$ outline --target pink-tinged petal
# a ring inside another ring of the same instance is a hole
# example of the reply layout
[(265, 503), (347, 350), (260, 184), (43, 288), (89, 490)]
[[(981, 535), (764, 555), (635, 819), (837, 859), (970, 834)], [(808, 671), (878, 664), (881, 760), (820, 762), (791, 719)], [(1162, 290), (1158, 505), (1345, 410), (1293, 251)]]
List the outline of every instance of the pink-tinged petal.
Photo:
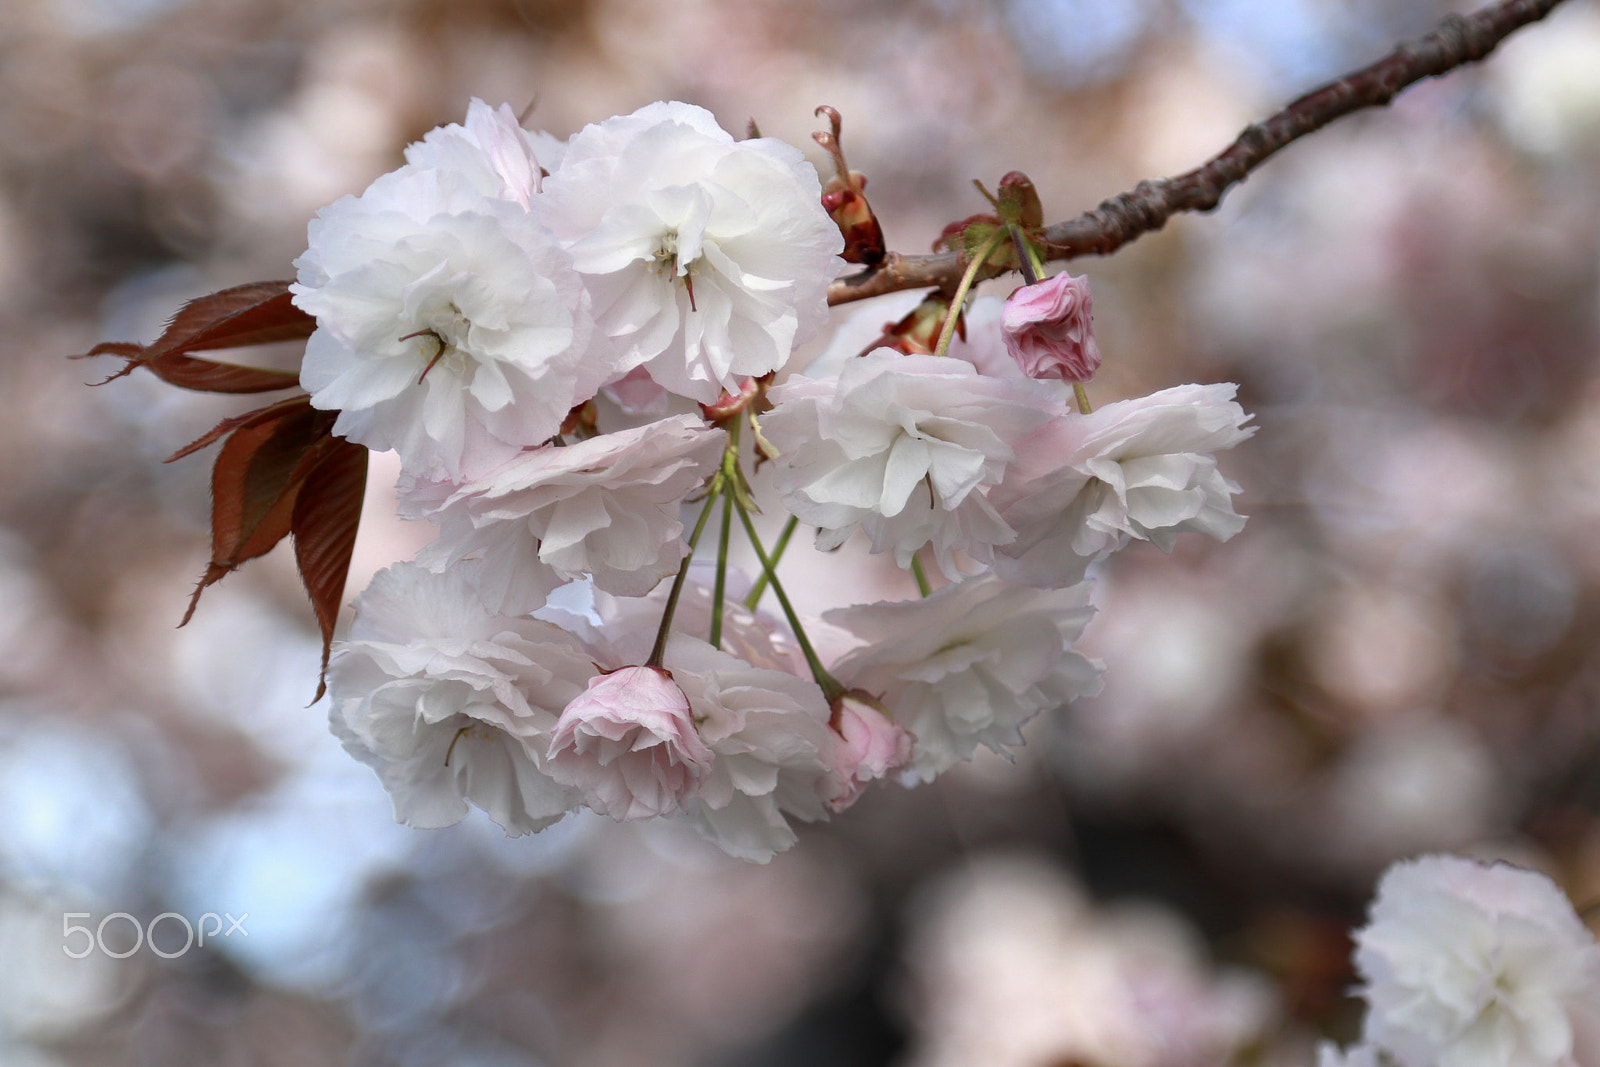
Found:
[[(499, 466), (459, 485), (442, 499), (434, 481), (412, 481), (403, 490), (407, 514), (428, 518), (440, 526), (440, 537), (422, 553), (430, 567), (478, 555), (497, 574), (521, 565), (536, 551), (539, 566), (566, 581), (589, 575), (600, 589), (620, 595), (642, 595), (676, 569), (683, 554), (680, 504), (714, 472), (727, 436), (694, 415), (679, 415), (559, 447), (547, 446), (521, 452)], [(491, 607), (511, 613), (535, 610), (543, 601), (543, 583), (537, 601), (526, 601), (499, 587), (489, 592)]]
[(433, 828), (457, 822), (471, 806), (479, 807), (512, 836), (538, 831), (578, 806), (582, 798), (545, 774), (540, 762), (562, 709), (581, 693), (595, 671), (592, 658), (572, 634), (540, 619), (499, 617), (484, 610), (479, 594), (482, 569), (473, 560), (434, 574), (408, 563), (380, 572), (355, 602), (356, 615), (348, 639), (336, 642), (329, 672), (330, 725), (349, 753), (373, 768), (393, 797), (396, 818), (410, 825)]
[(870, 782), (884, 777), (908, 763), (912, 754), (912, 736), (892, 721), (879, 701), (860, 691), (850, 691), (832, 703), (830, 725), (842, 741), (833, 750), (832, 773), (825, 786), (825, 804), (836, 814), (853, 804)]
[(640, 819), (679, 812), (711, 769), (713, 754), (697, 732), (687, 698), (665, 670), (637, 665), (593, 678), (586, 691), (568, 705), (557, 723), (546, 755), (548, 773), (556, 780), (581, 792), (592, 809), (619, 820)]
[(1027, 376), (1081, 382), (1091, 378), (1102, 362), (1092, 328), (1092, 303), (1087, 279), (1062, 273), (1051, 278), (1019, 288), (1007, 300), (1001, 319), (1001, 331), (1008, 350)]

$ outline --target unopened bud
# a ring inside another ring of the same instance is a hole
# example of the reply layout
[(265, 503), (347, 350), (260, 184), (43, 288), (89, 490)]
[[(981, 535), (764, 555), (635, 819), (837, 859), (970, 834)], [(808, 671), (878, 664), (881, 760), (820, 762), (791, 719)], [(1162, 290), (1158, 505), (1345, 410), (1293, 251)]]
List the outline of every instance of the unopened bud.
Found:
[(839, 227), (845, 241), (842, 257), (845, 261), (872, 266), (882, 262), (886, 255), (886, 247), (880, 225), (863, 193), (867, 183), (864, 175), (849, 168), (843, 152), (841, 137), (842, 120), (837, 110), (822, 104), (815, 113), (828, 116), (831, 131), (812, 134), (814, 139), (830, 153), (835, 165), (837, 175), (826, 184), (822, 197), (823, 207)]
[(1036, 188), (1030, 179), (1021, 171), (1011, 171), (1000, 180), (998, 203), (998, 209), (1001, 217), (1007, 222), (1015, 224), (1026, 230), (1037, 229), (1043, 225), (1044, 217), (1042, 205)]
[(837, 736), (830, 775), (825, 790), (824, 803), (836, 814), (854, 803), (869, 782), (882, 778), (909, 762), (912, 754), (912, 737), (905, 730), (893, 722), (883, 704), (873, 696), (861, 690), (850, 690), (831, 702), (829, 724)]
[(558, 782), (581, 791), (590, 808), (621, 821), (677, 813), (711, 770), (714, 755), (698, 734), (687, 698), (665, 669), (648, 666), (629, 666), (592, 677), (587, 688), (567, 705), (556, 724), (546, 754), (545, 771)]

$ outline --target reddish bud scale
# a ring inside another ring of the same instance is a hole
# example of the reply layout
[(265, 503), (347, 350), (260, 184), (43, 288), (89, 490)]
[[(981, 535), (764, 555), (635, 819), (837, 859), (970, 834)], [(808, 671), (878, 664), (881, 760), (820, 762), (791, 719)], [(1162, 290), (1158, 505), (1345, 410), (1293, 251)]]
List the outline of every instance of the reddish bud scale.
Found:
[(979, 213), (947, 224), (932, 244), (932, 249), (935, 253), (949, 251), (963, 252), (965, 248), (965, 240), (967, 232), (972, 226), (979, 224), (987, 224), (992, 227), (1002, 225), (999, 217), (991, 213)]
[[(949, 316), (950, 297), (940, 292), (934, 292), (927, 296), (917, 307), (897, 322), (886, 325), (883, 335), (873, 348), (888, 346), (906, 354), (932, 354), (937, 348), (945, 319)], [(957, 317), (957, 333), (964, 338), (964, 318)]]
[[(970, 216), (947, 225), (932, 245), (935, 252), (954, 251), (961, 255), (964, 263), (969, 262), (972, 255), (989, 243), (996, 230), (1006, 225), (997, 215), (985, 213)], [(1016, 255), (1009, 242), (1000, 242), (986, 256), (987, 269), (980, 277), (992, 277), (1003, 270), (1016, 269)]]
[(997, 207), (1002, 218), (1027, 230), (1036, 230), (1044, 225), (1044, 212), (1036, 187), (1026, 175), (1019, 171), (1013, 171), (1006, 174), (1001, 180)]
[(715, 424), (725, 424), (752, 407), (759, 412), (772, 376), (766, 375), (759, 379), (747, 379), (742, 382), (739, 394), (734, 394), (724, 391), (713, 403), (700, 405), (704, 418)]
[(813, 134), (814, 140), (828, 151), (834, 162), (837, 176), (829, 180), (822, 196), (822, 206), (840, 229), (846, 245), (840, 256), (846, 261), (875, 267), (886, 259), (887, 251), (881, 227), (864, 194), (867, 180), (864, 175), (849, 168), (843, 152), (841, 138), (842, 120), (837, 110), (826, 105), (816, 108), (816, 114), (828, 116), (831, 131)]
[(559, 430), (561, 436), (575, 436), (586, 439), (597, 435), (597, 407), (591, 398), (572, 408), (564, 420)]
[(861, 190), (865, 187), (866, 179), (857, 172), (851, 172), (850, 177), (856, 180), (855, 188), (846, 187), (836, 178), (831, 180), (822, 197), (823, 207), (839, 227), (845, 240), (845, 247), (841, 255), (846, 261), (871, 266), (882, 262), (886, 255), (886, 246), (880, 225)]

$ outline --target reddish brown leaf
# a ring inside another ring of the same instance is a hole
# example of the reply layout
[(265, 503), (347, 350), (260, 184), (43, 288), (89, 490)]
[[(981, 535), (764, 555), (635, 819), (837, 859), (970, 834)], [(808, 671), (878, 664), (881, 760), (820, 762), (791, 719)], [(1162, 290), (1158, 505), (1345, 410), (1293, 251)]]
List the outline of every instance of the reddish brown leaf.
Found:
[(173, 460), (226, 437), (213, 468), (212, 557), (195, 590), (181, 624), (189, 622), (203, 592), (246, 561), (267, 553), (286, 536), (293, 535), (298, 567), (323, 637), (322, 666), (316, 700), (325, 693), (327, 664), (360, 519), (367, 466), (368, 449), (331, 435), (337, 412), (315, 410), (303, 394), (226, 420), (173, 456)]
[[(148, 361), (141, 356), (129, 357), (126, 366), (96, 384), (102, 385), (128, 374), (137, 367), (144, 366), (168, 383), (192, 390), (236, 394), (246, 394), (294, 388), (299, 384), (296, 373), (247, 366), (175, 354), (163, 357), (160, 361)], [(89, 357), (105, 354), (122, 354), (106, 351), (106, 345), (100, 345), (84, 355)]]
[(314, 318), (293, 305), (288, 281), (266, 281), (245, 284), (216, 292), (190, 301), (181, 308), (162, 335), (151, 347), (153, 356), (175, 351), (197, 351), (298, 339), (309, 336), (316, 326)]
[(330, 437), (315, 446), (312, 462), (296, 499), (292, 517), (292, 529), (299, 572), (318, 620), (324, 642), (316, 700), (326, 692), (326, 676), (332, 639), (343, 597), (363, 504), (369, 450), (343, 439)]
[(184, 304), (157, 340), (146, 347), (124, 342), (108, 342), (95, 346), (83, 358), (109, 354), (127, 360), (127, 365), (104, 381), (117, 379), (142, 365), (169, 383), (194, 390), (231, 393), (254, 393), (294, 387), (299, 382), (295, 372), (271, 370), (193, 357), (186, 353), (309, 338), (315, 327), (315, 319), (293, 305), (286, 281), (248, 283), (201, 297)]
[(248, 559), (265, 554), (290, 532), (290, 519), (298, 484), (292, 490), (279, 499), (264, 517), (264, 522), (255, 529), (255, 540), (241, 547), (239, 551), (227, 560), (210, 562), (194, 590), (180, 625), (186, 625), (196, 610), (200, 596), (206, 588), (219, 581)]
[(185, 457), (204, 448), (244, 425), (265, 419), (278, 417), (274, 413), (282, 408), (303, 405), (308, 398), (302, 395), (249, 411), (241, 415), (225, 418), (210, 430), (174, 453), (162, 462), (169, 463)]
[(336, 414), (311, 409), (308, 396), (278, 403), (241, 417), (222, 447), (213, 469), (212, 558), (196, 589), (182, 622), (190, 620), (201, 592), (246, 561), (266, 553), (291, 531), (295, 500), (306, 476), (305, 458), (319, 440), (327, 438)]
[[(204, 591), (245, 562), (271, 551), (285, 536), (293, 535), (298, 566), (323, 637), (322, 675), (317, 697), (323, 694), (329, 652), (357, 531), (364, 492), (367, 450), (331, 435), (338, 412), (313, 410), (309, 397), (302, 394), (225, 420), (168, 458), (169, 463), (222, 440), (212, 474), (212, 556), (195, 589), (181, 624), (189, 622)], [(287, 282), (259, 282), (213, 293), (184, 305), (155, 342), (146, 346), (121, 342), (99, 344), (86, 355), (114, 355), (128, 364), (107, 382), (141, 365), (170, 383), (197, 390), (236, 393), (261, 392), (297, 386), (298, 375), (193, 357), (192, 352), (307, 338), (315, 329), (315, 320), (292, 305)]]

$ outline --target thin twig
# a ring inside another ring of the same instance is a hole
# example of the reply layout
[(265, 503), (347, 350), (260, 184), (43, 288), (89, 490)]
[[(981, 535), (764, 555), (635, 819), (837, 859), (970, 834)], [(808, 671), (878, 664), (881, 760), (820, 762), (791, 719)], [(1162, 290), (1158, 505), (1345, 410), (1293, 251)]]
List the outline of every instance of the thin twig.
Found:
[[(1564, 0), (1505, 0), (1467, 16), (1449, 15), (1432, 34), (1400, 45), (1386, 58), (1303, 96), (1273, 116), (1244, 130), (1230, 147), (1200, 167), (1174, 177), (1140, 182), (1134, 189), (1104, 201), (1097, 209), (1046, 229), (1050, 260), (1069, 260), (1082, 255), (1107, 255), (1146, 233), (1161, 229), (1174, 214), (1215, 210), (1225, 193), (1282, 148), (1346, 115), (1365, 108), (1383, 106), (1409, 85), (1485, 58), (1505, 37), (1525, 25), (1543, 18)], [(929, 287), (955, 288), (963, 270), (956, 253), (906, 256), (891, 252), (881, 266), (831, 284), (827, 296), (832, 306), (900, 290)]]

